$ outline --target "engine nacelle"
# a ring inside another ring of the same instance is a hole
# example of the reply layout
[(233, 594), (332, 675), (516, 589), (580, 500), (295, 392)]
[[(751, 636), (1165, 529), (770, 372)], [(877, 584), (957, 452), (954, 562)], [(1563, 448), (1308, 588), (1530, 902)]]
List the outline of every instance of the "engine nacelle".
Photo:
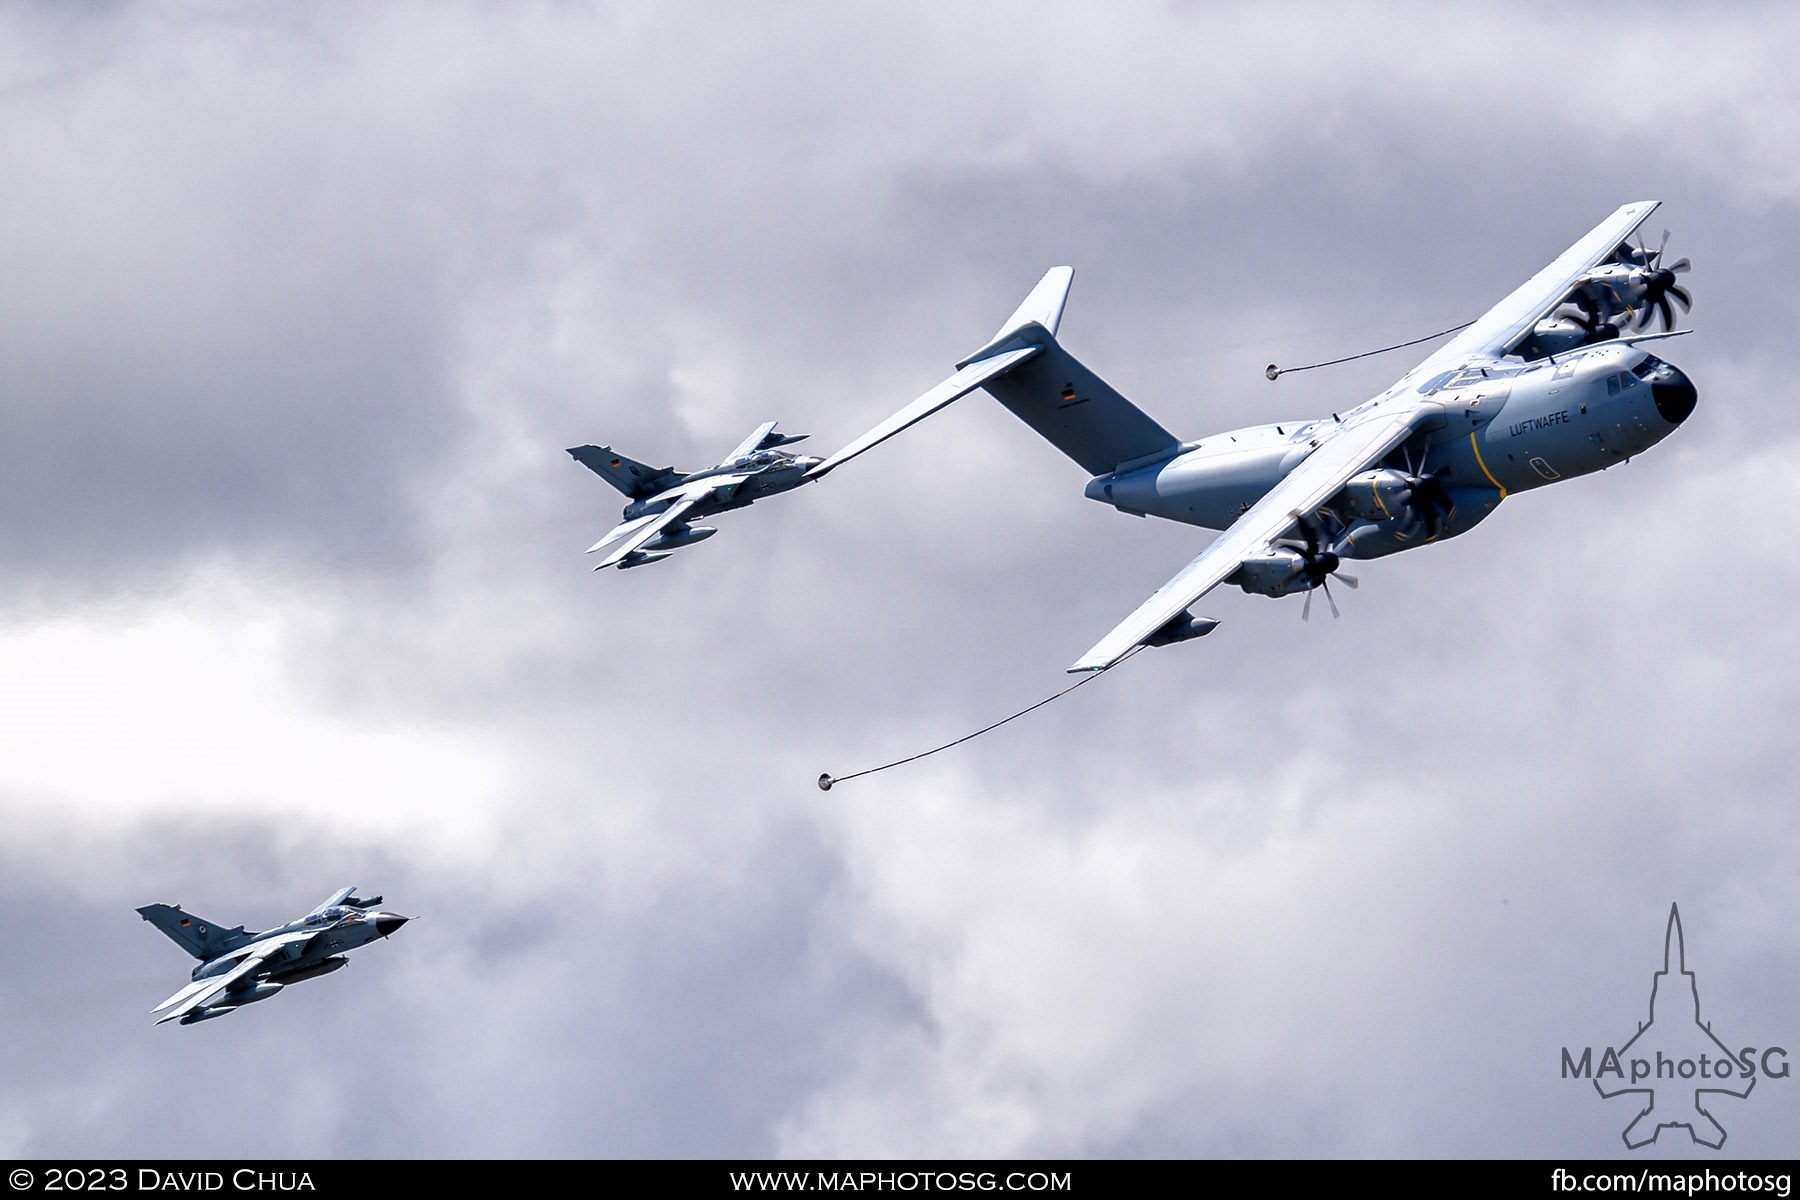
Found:
[(1316, 581), (1307, 572), (1307, 560), (1301, 553), (1292, 549), (1277, 547), (1260, 556), (1247, 559), (1227, 581), (1250, 593), (1276, 597), (1307, 591), (1316, 585)]
[(668, 531), (645, 543), (640, 549), (648, 551), (660, 551), (671, 550), (704, 540), (718, 531), (713, 527), (695, 527), (691, 526), (683, 529)]
[(1533, 327), (1532, 335), (1518, 345), (1515, 352), (1527, 360), (1535, 360), (1573, 350), (1580, 347), (1617, 338), (1620, 332), (1618, 327), (1610, 321), (1600, 321), (1591, 328), (1568, 316), (1546, 318)]
[(1206, 617), (1197, 617), (1185, 611), (1144, 640), (1144, 645), (1154, 647), (1164, 646), (1204, 636), (1214, 630), (1220, 623), (1217, 619)]
[(1342, 504), (1349, 514), (1359, 519), (1378, 522), (1405, 515), (1419, 482), (1417, 478), (1395, 469), (1379, 469), (1358, 474), (1346, 483), (1342, 496)]

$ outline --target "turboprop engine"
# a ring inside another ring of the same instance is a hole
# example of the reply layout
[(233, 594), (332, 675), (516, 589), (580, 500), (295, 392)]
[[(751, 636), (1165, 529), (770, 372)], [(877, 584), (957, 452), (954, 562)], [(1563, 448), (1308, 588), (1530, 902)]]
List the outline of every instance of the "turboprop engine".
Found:
[[(1247, 559), (1229, 580), (1249, 593), (1278, 597), (1309, 590), (1320, 582), (1308, 573), (1308, 559), (1298, 550), (1277, 546), (1261, 556)], [(1331, 563), (1335, 568), (1337, 556), (1331, 555)]]
[(1226, 580), (1248, 592), (1276, 597), (1305, 592), (1308, 597), (1302, 611), (1302, 620), (1309, 620), (1312, 590), (1322, 590), (1334, 617), (1340, 615), (1328, 583), (1333, 575), (1353, 589), (1357, 586), (1356, 578), (1339, 572), (1340, 557), (1323, 538), (1323, 518), (1315, 516), (1298, 519), (1296, 527), (1304, 541), (1303, 546), (1275, 545), (1263, 554), (1249, 558)]

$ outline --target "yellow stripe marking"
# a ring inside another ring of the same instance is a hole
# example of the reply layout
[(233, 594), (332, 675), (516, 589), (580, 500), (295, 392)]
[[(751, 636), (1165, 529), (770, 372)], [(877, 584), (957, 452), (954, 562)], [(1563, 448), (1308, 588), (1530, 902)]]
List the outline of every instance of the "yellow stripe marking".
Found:
[(1477, 463), (1487, 478), (1499, 492), (1502, 500), (1507, 497), (1507, 489), (1494, 477), (1483, 459), (1478, 445), (1476, 432), (1472, 432), (1470, 436), (1471, 446)]

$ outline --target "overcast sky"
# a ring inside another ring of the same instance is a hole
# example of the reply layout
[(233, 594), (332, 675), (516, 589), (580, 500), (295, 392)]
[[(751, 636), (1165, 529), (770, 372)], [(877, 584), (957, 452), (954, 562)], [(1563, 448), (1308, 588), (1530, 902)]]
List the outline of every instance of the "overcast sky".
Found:
[[(1560, 1076), (1561, 1049), (1622, 1044), (1645, 1019), (1670, 905), (1679, 903), (1703, 1016), (1730, 1047), (1800, 1046), (1793, 714), (1800, 709), (1791, 266), (1800, 259), (1800, 17), (1785, 6), (1574, 5), (121, 3), (0, 7), (0, 899), (11, 913), (0, 980), (0, 1156), (1586, 1156), (1614, 1154), (1639, 1103)], [(1084, 472), (979, 393), (815, 485), (719, 520), (720, 536), (647, 571), (589, 573), (581, 551), (616, 521), (621, 499), (563, 452), (586, 441), (695, 470), (773, 418), (826, 454), (927, 388), (988, 337), (1049, 265), (1076, 266), (1063, 344), (1180, 437), (1353, 406), (1410, 367), (1412, 350), (1267, 383), (1262, 366), (1334, 358), (1471, 320), (1625, 201), (1663, 200), (1646, 229), (1692, 260), (1693, 335), (1661, 350), (1696, 380), (1700, 407), (1676, 436), (1625, 466), (1515, 498), (1466, 538), (1366, 565), (1338, 620), (1223, 588), (1202, 609), (1225, 623), (1205, 641), (1148, 653), (1026, 719), (939, 756), (821, 793), (812, 781), (916, 754), (1064, 687), (1062, 669), (1205, 545), (1204, 530), (1128, 518), (1083, 498)], [(290, 919), (351, 882), (417, 921), (337, 974), (200, 1027), (151, 1025), (192, 962), (132, 911), (155, 901), (258, 929)], [(1730, 1139), (1717, 1155), (1671, 1131), (1638, 1158), (1780, 1157), (1800, 1152), (1800, 1078), (1711, 1103)]]

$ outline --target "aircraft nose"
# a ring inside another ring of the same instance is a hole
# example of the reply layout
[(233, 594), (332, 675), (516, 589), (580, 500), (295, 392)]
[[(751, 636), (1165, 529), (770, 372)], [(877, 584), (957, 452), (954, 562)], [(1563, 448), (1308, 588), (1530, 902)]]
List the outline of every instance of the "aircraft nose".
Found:
[(383, 913), (376, 916), (375, 923), (378, 937), (387, 937), (406, 924), (410, 918), (392, 913)]
[(1659, 414), (1672, 425), (1678, 426), (1692, 413), (1697, 403), (1697, 390), (1691, 381), (1681, 370), (1665, 363), (1652, 381), (1652, 396)]

